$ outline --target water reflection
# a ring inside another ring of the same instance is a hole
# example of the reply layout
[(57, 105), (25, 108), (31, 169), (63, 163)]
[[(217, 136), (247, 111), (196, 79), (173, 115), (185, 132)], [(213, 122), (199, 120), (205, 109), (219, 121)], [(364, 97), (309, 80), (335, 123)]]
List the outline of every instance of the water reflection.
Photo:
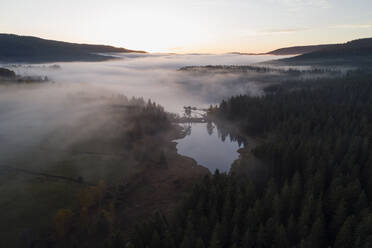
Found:
[(218, 129), (214, 123), (211, 122), (207, 123), (199, 123), (185, 124), (184, 126), (186, 134), (185, 138), (176, 140), (177, 144), (178, 153), (186, 156), (191, 157), (197, 161), (197, 163), (206, 167), (212, 172), (213, 172), (217, 169), (223, 172), (228, 172), (233, 161), (239, 157), (237, 150), (243, 146), (243, 144), (230, 136), (230, 135)]
[(206, 126), (207, 131), (209, 135), (212, 135), (215, 127), (214, 126), (212, 122), (208, 122)]

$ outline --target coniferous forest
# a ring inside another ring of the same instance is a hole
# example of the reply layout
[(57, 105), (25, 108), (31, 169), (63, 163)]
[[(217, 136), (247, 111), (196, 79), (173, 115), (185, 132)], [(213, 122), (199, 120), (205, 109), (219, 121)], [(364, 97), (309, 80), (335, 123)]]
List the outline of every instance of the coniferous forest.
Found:
[(172, 218), (166, 218), (160, 213), (155, 214), (151, 219), (137, 226), (130, 243), (130, 247), (208, 247), (213, 248), (246, 247), (335, 247), (339, 248), (356, 247), (372, 247), (372, 213), (371, 208), (372, 190), (372, 82), (370, 74), (359, 71), (337, 79), (317, 79), (283, 84), (274, 92), (261, 97), (252, 97), (245, 95), (236, 96), (222, 102), (218, 108), (211, 109), (214, 117), (234, 123), (238, 126), (243, 134), (261, 136), (263, 141), (251, 151), (258, 158), (268, 167), (268, 180), (252, 181), (237, 173), (224, 174), (216, 171), (214, 175), (205, 177), (179, 207)]
[(372, 0), (228, 0), (97, 1), (89, 0), (55, 1), (0, 0), (0, 248), (274, 248), (372, 248)]

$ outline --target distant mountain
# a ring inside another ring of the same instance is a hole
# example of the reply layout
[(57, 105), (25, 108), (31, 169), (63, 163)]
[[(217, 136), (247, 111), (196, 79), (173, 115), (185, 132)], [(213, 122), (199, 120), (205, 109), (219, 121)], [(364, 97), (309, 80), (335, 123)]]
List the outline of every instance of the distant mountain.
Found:
[(253, 53), (239, 52), (230, 52), (226, 54), (241, 55), (267, 55), (267, 53)]
[(119, 48), (111, 46), (101, 45), (79, 44), (52, 40), (48, 40), (30, 36), (22, 36), (11, 34), (0, 34), (0, 62), (38, 62), (42, 63), (49, 62), (78, 61), (101, 61), (113, 58), (113, 56), (103, 55), (103, 53), (146, 53), (143, 51), (130, 50), (123, 48)]
[(278, 49), (265, 53), (253, 53), (235, 52), (231, 52), (228, 54), (245, 55), (298, 55), (317, 51), (334, 47), (340, 46), (342, 44), (326, 44), (324, 45), (317, 45), (301, 46), (297, 46), (282, 48)]
[(339, 44), (328, 44), (324, 45), (320, 45), (300, 46), (296, 46), (284, 48), (277, 49), (273, 51), (268, 52), (267, 54), (276, 55), (296, 55), (308, 53), (322, 50), (331, 48), (335, 48), (341, 45)]
[(295, 57), (279, 60), (279, 61), (288, 63), (297, 64), (345, 64), (358, 66), (363, 65), (372, 65), (372, 38), (361, 39), (355, 40), (342, 44), (331, 46), (315, 51), (303, 54)]

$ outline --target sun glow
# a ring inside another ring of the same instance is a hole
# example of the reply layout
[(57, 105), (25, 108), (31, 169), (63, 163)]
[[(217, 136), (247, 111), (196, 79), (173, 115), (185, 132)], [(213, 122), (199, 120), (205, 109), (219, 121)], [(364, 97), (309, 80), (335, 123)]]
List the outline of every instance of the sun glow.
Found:
[[(5, 0), (0, 11), (1, 18), (0, 27), (1, 32), (37, 36), (45, 38), (85, 43), (105, 44), (153, 52), (202, 53), (220, 53), (236, 51), (243, 52), (265, 52), (276, 48), (294, 45), (299, 45), (342, 42), (356, 38), (372, 36), (372, 19), (369, 11), (372, 7), (372, 2), (368, 0), (359, 0), (364, 3), (359, 5), (347, 2), (340, 4), (333, 4), (333, 0), (306, 1), (276, 0), (248, 1), (234, 0), (227, 1), (191, 0), (187, 1), (175, 0), (167, 0), (151, 1), (145, 0), (129, 1), (110, 0), (104, 4), (97, 0), (82, 0), (78, 1), (68, 0), (61, 2), (42, 0), (27, 1), (23, 0)], [(342, 14), (346, 8), (350, 16), (358, 17), (347, 21)], [(31, 12), (28, 10), (38, 8), (38, 11)]]

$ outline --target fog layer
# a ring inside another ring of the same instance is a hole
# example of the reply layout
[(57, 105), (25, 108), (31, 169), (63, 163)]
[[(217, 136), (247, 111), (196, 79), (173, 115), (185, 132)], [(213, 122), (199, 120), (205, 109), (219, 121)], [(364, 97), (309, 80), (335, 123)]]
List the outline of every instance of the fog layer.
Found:
[(130, 96), (141, 96), (145, 98), (150, 98), (162, 105), (169, 111), (174, 112), (180, 112), (183, 105), (201, 106), (219, 103), (222, 99), (232, 95), (243, 93), (260, 94), (261, 90), (255, 81), (247, 81), (241, 84), (241, 79), (238, 85), (236, 82), (241, 76), (234, 74), (194, 76), (177, 70), (183, 66), (200, 65), (217, 65), (221, 64), (236, 65), (247, 65), (273, 59), (273, 56), (246, 56), (229, 54), (225, 55), (170, 55), (164, 54), (146, 55), (134, 54), (124, 55), (118, 54), (119, 59), (105, 62), (79, 63), (60, 63), (60, 69), (54, 69), (44, 65), (20, 66), (14, 67), (10, 66), (10, 69), (14, 70), (19, 74), (27, 76), (34, 75), (46, 76), (55, 82), (64, 84), (69, 83), (79, 85), (79, 91), (83, 91), (88, 88), (94, 87), (98, 90), (112, 91), (115, 94), (120, 93)]
[[(53, 82), (36, 84), (15, 84), (0, 85), (0, 163), (15, 165), (28, 168), (33, 164), (39, 169), (43, 163), (47, 167), (47, 158), (50, 153), (53, 159), (67, 147), (78, 142), (86, 142), (90, 135), (105, 132), (101, 126), (111, 122), (111, 117), (105, 111), (110, 103), (109, 98), (121, 94), (129, 97), (134, 96), (152, 100), (164, 106), (167, 111), (181, 113), (184, 106), (206, 107), (211, 104), (216, 104), (226, 97), (238, 94), (249, 94), (258, 95), (262, 94), (262, 87), (258, 81), (236, 74), (208, 74), (198, 75), (177, 70), (183, 66), (216, 64), (247, 65), (273, 59), (273, 56), (211, 55), (180, 55), (156, 54), (151, 55), (131, 54), (127, 55), (117, 54), (118, 59), (106, 62), (76, 63), (61, 63), (57, 66), (35, 64), (31, 65), (2, 65), (23, 76), (46, 76)], [(47, 147), (49, 152), (44, 152)]]

